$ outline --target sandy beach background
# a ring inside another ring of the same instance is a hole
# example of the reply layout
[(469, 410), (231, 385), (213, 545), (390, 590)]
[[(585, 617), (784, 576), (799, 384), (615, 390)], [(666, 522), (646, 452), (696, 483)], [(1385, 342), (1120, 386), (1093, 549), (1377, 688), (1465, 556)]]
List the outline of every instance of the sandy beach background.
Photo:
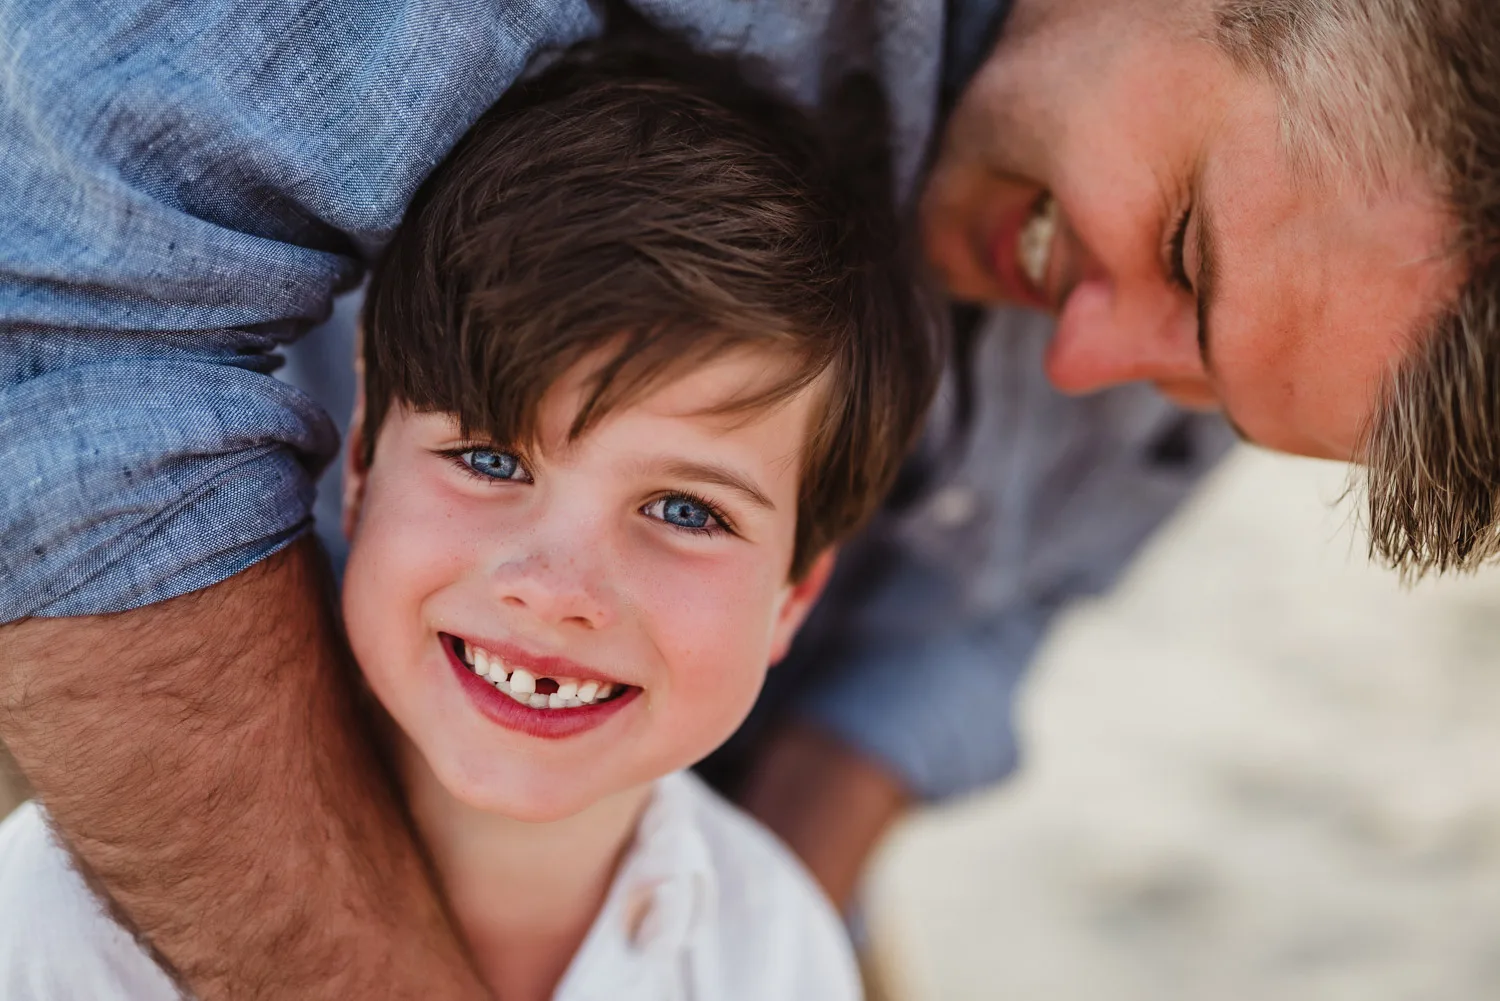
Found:
[(1244, 448), (1153, 542), (1112, 596), (1074, 609), (1042, 654), (1023, 699), (1026, 762), (1010, 784), (964, 803), (916, 816), (887, 844), (868, 891), (876, 961), (890, 997), (907, 1001), (1026, 999), (1067, 1001), (1470, 1001), (1500, 997), (1500, 571), (1403, 590), (1393, 576), (1369, 566), (1347, 505), (1335, 506), (1347, 481), (1344, 466), (1287, 459)]
[[(1367, 563), (1347, 505), (1334, 505), (1346, 482), (1344, 467), (1275, 457), (1245, 448), (1234, 455), (1148, 549), (1111, 596), (1073, 609), (1048, 643), (1023, 696), (1025, 762), (1011, 783), (960, 804), (915, 815), (885, 845), (866, 892), (873, 966), (887, 1001), (1418, 1001), (1468, 1001), (1500, 997), (1500, 571), (1408, 589)], [(17, 787), (0, 772), (0, 812)]]

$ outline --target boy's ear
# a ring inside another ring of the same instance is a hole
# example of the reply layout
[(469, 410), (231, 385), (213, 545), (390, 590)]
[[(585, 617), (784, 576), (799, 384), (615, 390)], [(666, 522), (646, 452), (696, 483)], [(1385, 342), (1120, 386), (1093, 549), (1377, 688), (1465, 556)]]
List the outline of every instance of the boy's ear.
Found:
[(362, 372), (357, 370), (356, 394), (347, 437), (343, 474), (342, 505), (342, 530), (346, 539), (352, 542), (355, 528), (358, 523), (363, 500), (368, 467), (365, 457), (364, 437), (365, 399)]
[(801, 580), (791, 585), (777, 616), (773, 629), (770, 662), (773, 666), (785, 657), (797, 632), (827, 585), (836, 562), (836, 548), (830, 547), (817, 557)]

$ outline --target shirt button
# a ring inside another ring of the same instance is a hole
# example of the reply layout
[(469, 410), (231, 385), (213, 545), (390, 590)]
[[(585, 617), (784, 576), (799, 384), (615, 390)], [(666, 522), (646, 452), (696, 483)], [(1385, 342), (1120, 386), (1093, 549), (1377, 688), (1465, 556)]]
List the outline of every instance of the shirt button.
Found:
[(681, 878), (670, 878), (640, 886), (633, 891), (625, 906), (626, 929), (631, 945), (638, 951), (674, 950), (682, 947), (689, 939), (695, 911), (693, 881)]
[(650, 920), (654, 906), (656, 886), (652, 884), (634, 886), (627, 899), (623, 911), (623, 920), (627, 939), (634, 949), (643, 950), (647, 948), (656, 929)]

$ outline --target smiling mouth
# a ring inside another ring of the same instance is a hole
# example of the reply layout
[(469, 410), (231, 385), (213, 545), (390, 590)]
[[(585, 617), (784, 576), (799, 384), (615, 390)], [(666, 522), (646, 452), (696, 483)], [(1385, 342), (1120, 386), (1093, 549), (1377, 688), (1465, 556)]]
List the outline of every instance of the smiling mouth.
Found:
[(1018, 233), (1016, 250), (1019, 267), (1036, 292), (1045, 296), (1047, 274), (1058, 225), (1058, 205), (1056, 200), (1049, 192), (1043, 192), (1034, 205), (1030, 215)]
[(539, 676), (525, 669), (508, 664), (498, 655), (454, 636), (445, 636), (458, 659), (469, 671), (518, 703), (534, 709), (568, 711), (615, 701), (631, 690), (633, 686), (586, 678)]

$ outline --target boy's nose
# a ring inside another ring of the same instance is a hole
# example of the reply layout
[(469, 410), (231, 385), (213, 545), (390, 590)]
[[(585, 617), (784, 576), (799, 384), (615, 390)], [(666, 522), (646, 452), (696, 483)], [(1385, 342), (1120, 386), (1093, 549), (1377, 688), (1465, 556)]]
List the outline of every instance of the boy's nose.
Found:
[(608, 625), (612, 618), (608, 602), (600, 586), (598, 573), (592, 568), (581, 565), (575, 557), (565, 554), (537, 553), (499, 564), (492, 572), (492, 586), (500, 603), (515, 609), (523, 609), (549, 625), (598, 629)]

